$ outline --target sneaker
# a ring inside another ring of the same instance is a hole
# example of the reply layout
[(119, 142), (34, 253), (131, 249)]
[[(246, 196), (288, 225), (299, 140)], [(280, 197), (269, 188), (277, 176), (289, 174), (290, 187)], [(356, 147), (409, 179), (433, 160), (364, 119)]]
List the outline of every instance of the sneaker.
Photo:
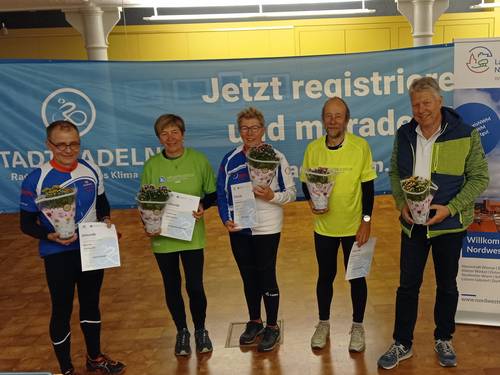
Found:
[(311, 348), (314, 349), (322, 349), (325, 347), (330, 334), (330, 323), (325, 321), (320, 321), (316, 327), (316, 329), (311, 339)]
[(439, 340), (439, 339), (435, 341), (435, 350), (438, 355), (439, 364), (444, 367), (454, 367), (457, 365), (456, 354), (450, 340)]
[(349, 351), (352, 352), (361, 352), (365, 350), (365, 335), (364, 328), (362, 324), (357, 324), (353, 323), (351, 329), (350, 334), (351, 336), (349, 346)]
[(403, 345), (395, 341), (389, 348), (379, 359), (377, 363), (380, 368), (387, 369), (391, 369), (397, 366), (400, 361), (407, 359), (411, 357), (413, 353), (411, 348), (407, 348)]
[(242, 345), (247, 345), (251, 344), (255, 342), (256, 338), (264, 332), (264, 327), (262, 323), (263, 322), (258, 322), (250, 321), (246, 324), (246, 327), (245, 331), (241, 334), (239, 341), (241, 346)]
[(195, 331), (195, 337), (196, 351), (199, 353), (205, 353), (212, 352), (213, 350), (213, 346), (208, 334), (208, 331), (205, 329), (200, 329)]
[(272, 351), (277, 344), (279, 343), (280, 335), (280, 331), (279, 327), (273, 328), (266, 326), (263, 337), (259, 344), (258, 345), (257, 350), (260, 352), (265, 352)]
[(191, 354), (190, 339), (190, 334), (187, 328), (183, 328), (182, 330), (178, 332), (176, 338), (175, 351), (175, 355), (180, 356), (186, 356)]
[(126, 365), (120, 362), (112, 360), (111, 358), (104, 354), (100, 354), (95, 360), (92, 359), (87, 355), (86, 366), (88, 372), (93, 372), (98, 371), (102, 374), (121, 374), (125, 371)]

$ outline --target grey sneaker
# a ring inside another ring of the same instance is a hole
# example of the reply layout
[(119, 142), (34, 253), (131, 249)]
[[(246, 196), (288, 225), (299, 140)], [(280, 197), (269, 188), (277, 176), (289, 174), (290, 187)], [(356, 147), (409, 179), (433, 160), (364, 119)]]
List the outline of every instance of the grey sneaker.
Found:
[(451, 342), (452, 341), (446, 340), (441, 340), (439, 339), (435, 341), (435, 350), (438, 355), (439, 364), (444, 367), (454, 367), (457, 365), (456, 354)]
[(361, 352), (365, 350), (365, 334), (364, 329), (362, 324), (354, 324), (353, 322), (350, 333), (351, 336), (349, 346), (349, 351), (352, 352)]
[(391, 369), (397, 366), (400, 361), (407, 359), (411, 357), (413, 353), (411, 348), (407, 348), (403, 345), (395, 341), (389, 348), (379, 359), (377, 363), (380, 368), (387, 369)]
[(322, 349), (325, 347), (330, 334), (330, 323), (328, 322), (324, 322), (320, 321), (316, 327), (316, 329), (311, 339), (311, 348), (314, 349)]

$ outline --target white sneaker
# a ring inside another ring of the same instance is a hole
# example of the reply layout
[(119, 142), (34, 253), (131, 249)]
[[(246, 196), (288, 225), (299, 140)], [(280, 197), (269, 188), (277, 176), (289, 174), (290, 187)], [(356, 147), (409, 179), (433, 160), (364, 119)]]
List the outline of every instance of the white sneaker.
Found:
[(311, 339), (311, 348), (314, 349), (322, 349), (325, 347), (330, 334), (330, 323), (328, 322), (320, 321), (316, 327), (316, 329)]
[(351, 336), (349, 346), (349, 351), (352, 352), (361, 352), (365, 350), (365, 336), (364, 329), (362, 324), (359, 324), (353, 323), (351, 329), (350, 334)]

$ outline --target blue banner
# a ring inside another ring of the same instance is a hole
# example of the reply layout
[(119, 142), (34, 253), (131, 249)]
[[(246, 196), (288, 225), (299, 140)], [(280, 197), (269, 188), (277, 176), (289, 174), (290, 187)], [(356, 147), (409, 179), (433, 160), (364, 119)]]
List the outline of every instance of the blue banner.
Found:
[(0, 211), (17, 211), (20, 182), (34, 168), (51, 158), (45, 146), (45, 127), (56, 119), (68, 119), (77, 124), (80, 130), (83, 158), (92, 160), (101, 167), (105, 177), (107, 195), (113, 207), (121, 208), (133, 206), (144, 161), (161, 149), (153, 129), (154, 120), (163, 113), (176, 113), (186, 121), (185, 145), (204, 152), (216, 170), (223, 155), (240, 142), (235, 121), (238, 112), (246, 106), (255, 106), (264, 113), (267, 125), (266, 141), (284, 153), (297, 178), (306, 144), (322, 135), (321, 108), (327, 97), (339, 96), (345, 99), (351, 110), (350, 131), (367, 139), (372, 149), (374, 162), (378, 175), (375, 186), (377, 194), (389, 192), (388, 168), (395, 130), (412, 117), (407, 89), (410, 82), (421, 75), (432, 75), (438, 79), (447, 104), (451, 105), (451, 92), (453, 88), (453, 46), (430, 47), (346, 55), (266, 59), (166, 62), (68, 62), (9, 60), (0, 62), (0, 112), (2, 116), (2, 136), (0, 140)]

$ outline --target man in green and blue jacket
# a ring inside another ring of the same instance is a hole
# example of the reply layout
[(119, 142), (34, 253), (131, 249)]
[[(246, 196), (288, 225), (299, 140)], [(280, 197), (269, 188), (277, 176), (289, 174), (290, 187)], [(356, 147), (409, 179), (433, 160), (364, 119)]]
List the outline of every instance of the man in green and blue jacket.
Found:
[[(474, 200), (486, 189), (489, 179), (487, 163), (478, 131), (466, 124), (454, 110), (443, 106), (438, 83), (432, 77), (423, 77), (412, 82), (409, 91), (412, 106), (413, 118), (410, 122), (398, 129), (392, 154), (390, 175), (392, 191), (397, 207), (401, 212), (400, 221), (402, 227), (400, 269), (400, 285), (397, 291), (395, 326), (393, 334), (394, 342), (378, 361), (379, 367), (390, 369), (396, 366), (399, 362), (412, 356), (412, 343), (418, 308), (418, 297), (428, 253), (432, 250), (437, 285), (434, 315), (436, 327), (434, 331), (435, 349), (440, 364), (445, 367), (457, 366), (456, 356), (451, 340), (455, 327), (454, 319), (458, 301), (458, 293), (456, 280), (463, 239), (467, 228), (473, 221)], [(401, 180), (411, 176), (418, 176), (432, 181), (437, 187), (430, 209), (434, 212), (425, 224), (419, 225), (414, 222), (401, 187)]]

